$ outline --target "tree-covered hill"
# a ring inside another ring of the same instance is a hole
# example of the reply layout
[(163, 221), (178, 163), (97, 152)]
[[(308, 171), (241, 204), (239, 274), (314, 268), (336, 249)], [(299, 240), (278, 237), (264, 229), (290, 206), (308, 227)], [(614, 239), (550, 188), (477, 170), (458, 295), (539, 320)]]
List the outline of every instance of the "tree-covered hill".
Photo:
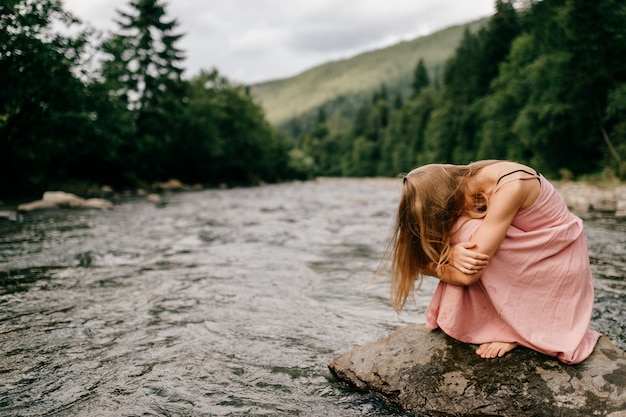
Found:
[(265, 82), (251, 86), (251, 92), (264, 108), (268, 121), (277, 127), (305, 114), (317, 113), (317, 108), (327, 103), (336, 102), (339, 97), (342, 104), (358, 102), (362, 97), (369, 96), (383, 83), (392, 90), (409, 91), (415, 65), (422, 58), (430, 74), (442, 73), (445, 62), (454, 52), (466, 30), (474, 32), (485, 25), (488, 18), (447, 28), (429, 35), (406, 41), (384, 48), (363, 53), (353, 57), (320, 65), (293, 77)]
[[(576, 177), (602, 173), (607, 177), (626, 178), (626, 24), (626, 3), (619, 0), (574, 1), (562, 0), (495, 0), (495, 15), (487, 19), (393, 47), (361, 55), (352, 59), (320, 66), (295, 78), (256, 86), (255, 94), (274, 123), (297, 144), (291, 153), (292, 162), (314, 175), (333, 176), (393, 176), (429, 162), (462, 164), (481, 159), (510, 159), (530, 165), (550, 177)], [(427, 55), (428, 50), (445, 51), (448, 44), (449, 55)], [(446, 42), (435, 42), (442, 35)]]

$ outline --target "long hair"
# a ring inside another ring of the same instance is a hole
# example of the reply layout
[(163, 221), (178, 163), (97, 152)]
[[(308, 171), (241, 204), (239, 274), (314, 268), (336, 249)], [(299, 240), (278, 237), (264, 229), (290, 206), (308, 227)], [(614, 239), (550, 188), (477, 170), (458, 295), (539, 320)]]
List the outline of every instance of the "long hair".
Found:
[(474, 196), (468, 195), (466, 183), (467, 178), (474, 176), (480, 169), (497, 161), (482, 161), (463, 166), (434, 164), (422, 166), (411, 171), (403, 180), (403, 188), (394, 225), (387, 246), (385, 256), (377, 274), (389, 266), (391, 279), (390, 298), (391, 304), (398, 313), (402, 310), (406, 302), (421, 285), (428, 263), (434, 262), (438, 269), (448, 261), (454, 225), (461, 216), (479, 217), (484, 216), (487, 200), (484, 195)]

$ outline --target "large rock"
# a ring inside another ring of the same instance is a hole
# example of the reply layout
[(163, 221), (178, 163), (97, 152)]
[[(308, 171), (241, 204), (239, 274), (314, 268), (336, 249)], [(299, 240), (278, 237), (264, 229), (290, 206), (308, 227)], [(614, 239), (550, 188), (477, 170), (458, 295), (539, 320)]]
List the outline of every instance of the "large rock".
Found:
[(0, 210), (0, 220), (15, 221), (19, 220), (18, 219), (18, 215), (16, 212), (12, 211), (10, 211)]
[(168, 181), (164, 182), (158, 182), (153, 184), (152, 187), (154, 190), (163, 191), (177, 191), (184, 190), (185, 186), (179, 180), (175, 179), (169, 179)]
[(412, 325), (393, 332), (387, 338), (357, 347), (330, 361), (329, 368), (335, 376), (361, 390), (379, 394), (405, 411), (429, 413), (435, 416), (561, 416), (597, 416), (626, 417), (626, 355), (603, 336), (590, 357), (579, 365), (565, 365), (552, 358), (520, 346), (499, 359), (482, 359), (475, 352), (476, 346), (465, 344), (452, 339), (439, 330), (431, 331), (423, 325)]
[(84, 199), (73, 194), (59, 191), (49, 191), (44, 193), (42, 199), (28, 203), (22, 204), (18, 206), (18, 212), (30, 212), (36, 210), (63, 208), (74, 209), (105, 209), (112, 208), (113, 204), (107, 200), (96, 198)]

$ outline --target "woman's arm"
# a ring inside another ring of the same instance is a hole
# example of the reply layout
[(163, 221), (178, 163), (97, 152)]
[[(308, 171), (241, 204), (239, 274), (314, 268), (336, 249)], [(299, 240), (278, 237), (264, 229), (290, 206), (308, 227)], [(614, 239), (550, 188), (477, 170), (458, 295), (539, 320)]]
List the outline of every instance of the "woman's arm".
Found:
[(486, 267), (489, 261), (489, 256), (475, 251), (476, 243), (470, 241), (468, 242), (461, 242), (451, 246), (448, 261), (449, 264), (464, 273), (470, 275), (474, 274)]
[[(471, 240), (476, 246), (472, 249), (491, 258), (494, 256), (505, 237), (514, 217), (523, 204), (533, 184), (529, 181), (518, 180), (510, 182), (500, 188), (497, 193), (491, 196), (486, 214)], [(484, 268), (472, 274), (466, 274), (450, 265), (442, 265), (437, 273), (434, 262), (430, 268), (433, 275), (443, 281), (458, 285), (470, 285), (478, 281), (483, 274)]]
[(474, 274), (466, 274), (448, 264), (441, 265), (441, 267), (437, 270), (437, 266), (434, 262), (430, 262), (428, 265), (427, 275), (435, 277), (445, 282), (456, 285), (467, 286), (477, 282), (482, 274), (478, 275), (478, 273)]

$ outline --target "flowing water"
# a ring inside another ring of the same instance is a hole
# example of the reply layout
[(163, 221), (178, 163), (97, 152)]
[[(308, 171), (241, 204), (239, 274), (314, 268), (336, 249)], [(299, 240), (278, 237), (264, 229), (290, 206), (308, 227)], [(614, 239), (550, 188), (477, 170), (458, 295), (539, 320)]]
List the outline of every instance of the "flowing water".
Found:
[[(399, 183), (387, 180), (325, 179), (259, 187), (168, 194), (158, 206), (143, 199), (125, 200), (109, 211), (53, 211), (28, 214), (17, 222), (0, 222), (0, 416), (225, 416), (229, 415), (370, 416), (403, 415), (372, 396), (356, 392), (334, 380), (327, 368), (328, 361), (355, 346), (382, 338), (395, 328), (423, 320), (423, 313), (437, 282), (427, 279), (415, 302), (399, 318), (388, 305), (386, 284), (365, 287), (382, 254), (399, 193)], [(626, 278), (626, 222), (600, 215), (586, 219), (586, 232), (596, 283), (596, 302), (592, 326), (610, 337), (623, 350), (626, 346), (625, 310)]]

